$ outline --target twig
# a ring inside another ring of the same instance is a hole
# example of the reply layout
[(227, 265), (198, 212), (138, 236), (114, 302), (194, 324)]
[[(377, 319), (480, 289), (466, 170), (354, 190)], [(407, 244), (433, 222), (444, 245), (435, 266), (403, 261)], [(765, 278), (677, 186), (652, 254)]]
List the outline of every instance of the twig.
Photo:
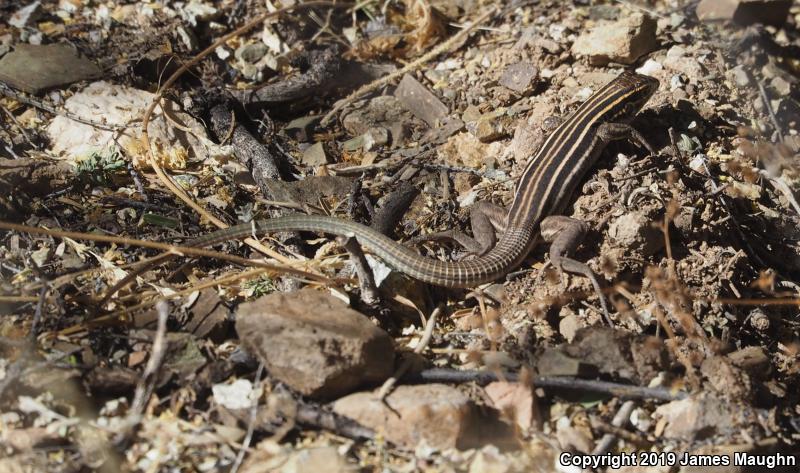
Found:
[[(386, 397), (400, 378), (406, 373), (413, 363), (412, 357), (406, 357), (401, 365), (392, 376), (385, 381), (378, 392), (376, 397), (380, 402), (384, 402)], [(416, 347), (414, 348), (413, 353), (418, 354), (422, 353), (428, 345), (432, 336), (438, 316), (442, 310), (440, 305), (432, 313), (427, 321), (423, 335)]]
[(765, 170), (760, 169), (758, 171), (760, 175), (761, 175), (768, 179), (777, 190), (782, 193), (792, 206), (796, 212), (800, 215), (800, 205), (798, 202), (789, 186), (786, 183), (782, 177), (774, 178)]
[(356, 238), (352, 236), (342, 236), (336, 238), (350, 255), (351, 261), (355, 268), (358, 276), (362, 301), (368, 306), (375, 307), (380, 303), (380, 296), (375, 281), (373, 273), (368, 263), (361, 247)]
[(379, 89), (384, 86), (389, 84), (406, 73), (414, 70), (441, 54), (448, 51), (463, 39), (484, 21), (494, 14), (497, 10), (496, 6), (492, 6), (468, 26), (457, 33), (447, 40), (441, 43), (429, 52), (421, 56), (400, 69), (376, 80), (358, 89), (345, 98), (335, 104), (333, 108), (324, 116), (320, 122), (321, 126), (326, 126), (335, 115), (346, 106), (366, 94)]
[(140, 423), (148, 401), (153, 392), (160, 368), (163, 361), (167, 346), (166, 339), (167, 321), (169, 313), (169, 305), (165, 302), (161, 302), (157, 305), (158, 321), (157, 329), (154, 335), (150, 358), (135, 389), (131, 406), (122, 427), (114, 441), (115, 445), (122, 446), (130, 439), (136, 427)]
[(174, 255), (188, 255), (210, 257), (229, 261), (246, 266), (255, 266), (307, 278), (321, 282), (330, 283), (330, 279), (310, 272), (292, 268), (239, 257), (201, 248), (179, 246), (156, 242), (108, 235), (92, 234), (33, 227), (8, 222), (0, 221), (0, 229), (10, 230), (32, 234), (37, 234), (76, 239), (136, 246), (161, 250)]
[[(653, 399), (667, 401), (681, 400), (687, 397), (689, 393), (663, 388), (655, 388), (635, 386), (597, 380), (589, 380), (565, 376), (534, 376), (532, 384), (538, 388), (560, 389), (601, 393), (624, 398), (637, 399)], [(501, 379), (498, 373), (490, 371), (470, 370), (458, 370), (434, 368), (426, 370), (407, 376), (404, 381), (430, 383), (434, 382), (449, 383), (461, 383), (474, 382), (482, 386)], [(511, 382), (517, 382), (519, 377), (516, 373), (502, 373), (502, 379)]]
[(307, 427), (320, 428), (332, 432), (343, 437), (358, 440), (374, 440), (376, 436), (374, 431), (348, 418), (335, 414), (315, 405), (301, 404), (297, 405), (296, 419), (297, 423)]
[(780, 142), (784, 142), (784, 137), (776, 116), (772, 107), (765, 89), (761, 81), (759, 80), (755, 80), (759, 90), (760, 96), (762, 100), (770, 118), (774, 126)]
[[(636, 405), (634, 401), (629, 400), (624, 402), (612, 421), (612, 425), (616, 427), (621, 427), (626, 424), (633, 410)], [(602, 455), (609, 451), (617, 439), (617, 435), (610, 433), (605, 434), (592, 452), (592, 455)]]
[(32, 345), (34, 345), (38, 334), (39, 326), (41, 321), (44, 304), (47, 295), (49, 291), (48, 284), (45, 282), (40, 289), (39, 295), (33, 318), (31, 324), (29, 337)]
[[(256, 396), (252, 401), (248, 423), (248, 427), (240, 449), (238, 453), (235, 461), (230, 470), (230, 473), (237, 473), (243, 461), (250, 444), (254, 432), (258, 410), (258, 406), (259, 396)], [(260, 394), (261, 390), (261, 377), (264, 367), (263, 362), (260, 362), (254, 378), (255, 383), (254, 392)]]

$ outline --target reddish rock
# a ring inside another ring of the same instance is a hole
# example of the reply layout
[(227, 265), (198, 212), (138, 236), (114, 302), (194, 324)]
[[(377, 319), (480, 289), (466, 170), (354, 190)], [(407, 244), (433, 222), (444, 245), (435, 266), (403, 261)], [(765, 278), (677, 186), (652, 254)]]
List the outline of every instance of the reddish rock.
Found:
[(494, 418), (482, 414), (478, 407), (460, 391), (450, 386), (438, 384), (399, 386), (382, 403), (373, 392), (362, 392), (353, 394), (338, 400), (332, 406), (336, 413), (352, 419), (384, 435), (386, 439), (402, 447), (413, 449), (423, 440), (429, 447), (438, 449), (457, 448), (462, 449), (474, 447), (483, 443), (492, 443), (507, 440), (505, 426)]
[(587, 56), (592, 65), (603, 65), (613, 62), (625, 64), (632, 64), (640, 57), (656, 49), (656, 21), (638, 12), (613, 23), (604, 22), (595, 27), (591, 31), (580, 36), (573, 45), (572, 50), (577, 54)]
[(365, 316), (349, 308), (341, 301), (326, 293), (311, 288), (291, 293), (274, 293), (251, 302), (240, 305), (237, 312), (236, 329), (246, 349), (263, 361), (271, 375), (303, 394), (321, 398), (329, 398), (348, 393), (359, 386), (379, 383), (391, 375), (394, 364), (394, 351), (392, 339)]

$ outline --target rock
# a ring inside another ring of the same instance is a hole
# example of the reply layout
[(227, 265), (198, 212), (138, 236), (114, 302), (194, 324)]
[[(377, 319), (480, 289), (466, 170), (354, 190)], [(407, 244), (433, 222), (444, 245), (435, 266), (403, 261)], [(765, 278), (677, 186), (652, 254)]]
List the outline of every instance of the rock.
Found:
[(583, 326), (576, 315), (571, 313), (564, 317), (560, 319), (559, 326), (559, 332), (564, 338), (567, 342), (571, 342), (574, 338), (578, 330)]
[(535, 365), (537, 373), (541, 376), (562, 376), (591, 377), (597, 374), (596, 368), (566, 354), (561, 349), (547, 348), (537, 356)]
[(785, 22), (792, 4), (792, 0), (701, 0), (696, 7), (696, 16), (702, 21), (710, 22), (719, 21), (734, 21), (742, 25), (749, 25), (755, 23), (761, 23), (779, 26)]
[(643, 65), (634, 71), (640, 74), (652, 76), (662, 71), (663, 67), (661, 63), (652, 59), (647, 59)]
[(719, 356), (712, 356), (704, 360), (701, 365), (701, 372), (708, 381), (707, 386), (720, 395), (732, 400), (747, 399), (751, 398), (751, 393), (752, 385), (749, 376), (740, 369), (732, 364), (730, 360), (725, 357)]
[(770, 83), (772, 88), (778, 95), (783, 96), (788, 96), (791, 92), (792, 84), (786, 80), (782, 77), (778, 76), (773, 78)]
[(522, 94), (530, 91), (538, 74), (538, 70), (531, 62), (522, 62), (510, 65), (505, 70), (499, 80), (499, 84), (515, 92)]
[(266, 44), (262, 42), (258, 42), (256, 43), (252, 43), (244, 44), (237, 48), (233, 56), (238, 60), (248, 63), (256, 63), (270, 51)]
[(752, 377), (757, 378), (766, 378), (771, 371), (770, 360), (763, 348), (758, 346), (748, 346), (728, 354), (727, 357), (733, 365), (743, 370)]
[(258, 397), (253, 385), (249, 380), (243, 379), (238, 379), (232, 383), (220, 383), (212, 386), (212, 391), (214, 402), (228, 409), (247, 409), (252, 407), (253, 403)]
[(276, 447), (269, 445), (265, 449), (257, 448), (248, 456), (241, 469), (241, 473), (295, 473), (318, 472), (340, 473), (355, 472), (359, 470), (356, 465), (349, 464), (346, 458), (339, 454), (337, 447), (333, 446), (309, 448), (303, 448), (291, 451), (282, 452), (277, 455), (269, 450)]
[(516, 425), (522, 432), (526, 432), (533, 427), (535, 419), (535, 397), (530, 385), (518, 382), (514, 382), (497, 381), (489, 384), (484, 389), (493, 407), (504, 414), (508, 421)]
[(742, 87), (747, 87), (750, 83), (750, 78), (747, 69), (744, 65), (740, 64), (729, 71), (729, 73), (737, 86)]
[(679, 45), (675, 45), (668, 50), (666, 56), (663, 61), (663, 65), (667, 68), (685, 75), (692, 83), (699, 83), (705, 75), (705, 69), (700, 63), (696, 57), (688, 56), (685, 48)]
[(66, 43), (57, 43), (45, 45), (36, 45), (20, 43), (15, 46), (13, 51), (0, 58), (0, 82), (4, 82), (10, 86), (28, 93), (36, 95), (47, 89), (70, 84), (78, 81), (96, 78), (102, 76), (102, 71), (94, 62), (80, 54), (77, 49)]
[(746, 423), (754, 422), (752, 408), (717, 397), (707, 392), (702, 392), (681, 400), (675, 401), (659, 406), (654, 413), (667, 423), (662, 433), (665, 438), (678, 440), (693, 439), (697, 441), (719, 435), (729, 435), (744, 427)]
[(503, 137), (507, 134), (502, 123), (494, 117), (489, 117), (487, 118), (482, 118), (475, 124), (474, 131), (474, 135), (483, 143), (489, 143)]
[(328, 157), (325, 151), (324, 145), (322, 142), (318, 142), (305, 149), (301, 158), (302, 163), (309, 166), (320, 166), (328, 163)]
[(220, 297), (216, 289), (209, 288), (201, 291), (198, 297), (188, 309), (188, 319), (183, 324), (182, 329), (193, 334), (197, 337), (203, 339), (212, 339), (221, 343), (232, 325), (229, 322), (230, 309)]
[(448, 108), (436, 96), (409, 74), (405, 74), (396, 89), (394, 95), (406, 109), (432, 127), (437, 125), (437, 121), (448, 115)]
[[(109, 156), (109, 149), (122, 148), (121, 155), (133, 157), (133, 163), (136, 168), (150, 167), (143, 161), (141, 127), (128, 128), (123, 132), (108, 130), (77, 122), (61, 115), (55, 117), (46, 129), (52, 143), (52, 151), (62, 157), (78, 160), (97, 154), (104, 157)], [(148, 128), (149, 137), (155, 147), (161, 150), (159, 154), (162, 167), (168, 169), (184, 169), (188, 159), (204, 160), (210, 156), (206, 129), (200, 122), (187, 113), (183, 112), (177, 104), (165, 98), (156, 107)], [(75, 115), (99, 120), (108, 125), (124, 125), (137, 121), (154, 98), (154, 93), (104, 81), (96, 81), (64, 101), (64, 108)], [(165, 118), (162, 107), (170, 117), (169, 123)], [(181, 123), (181, 127), (174, 127), (173, 122)]]
[(495, 445), (487, 445), (478, 451), (470, 464), (468, 473), (510, 473), (516, 471), (520, 471), (519, 465), (515, 465), (511, 458), (504, 452), (500, 452)]
[(365, 316), (349, 308), (339, 299), (320, 291), (306, 289), (291, 293), (274, 293), (240, 305), (237, 312), (236, 328), (245, 348), (264, 362), (270, 374), (304, 395), (322, 398), (329, 398), (347, 393), (361, 385), (378, 383), (390, 376), (394, 365), (394, 349), (392, 339)]
[(318, 123), (321, 117), (311, 115), (313, 116), (308, 116), (296, 118), (289, 122), (284, 129), (284, 133), (288, 136), (300, 142), (310, 142), (315, 127)]
[(640, 212), (629, 212), (621, 216), (612, 222), (609, 226), (608, 234), (614, 245), (619, 246), (630, 252), (635, 252), (647, 256), (653, 255), (663, 247), (664, 241), (662, 233), (651, 225), (651, 223), (647, 217)]
[(384, 435), (386, 439), (402, 447), (412, 449), (423, 441), (428, 447), (441, 450), (449, 448), (467, 449), (482, 444), (482, 437), (496, 444), (498, 438), (491, 432), (496, 429), (505, 432), (502, 423), (482, 414), (476, 405), (457, 389), (446, 385), (438, 384), (398, 386), (382, 403), (373, 392), (362, 392), (353, 394), (337, 400), (333, 405), (334, 412), (352, 419)]
[(326, 176), (308, 176), (304, 179), (300, 181), (294, 181), (288, 182), (276, 179), (265, 179), (265, 187), (267, 188), (272, 199), (285, 202), (292, 202), (300, 204), (316, 204), (323, 198), (329, 198), (333, 197), (343, 199), (347, 197), (351, 191), (353, 182), (351, 178), (340, 176)]
[(20, 8), (19, 10), (15, 11), (8, 21), (8, 24), (16, 28), (21, 29), (31, 25), (42, 15), (41, 1), (37, 0), (24, 7)]
[(363, 136), (363, 148), (366, 152), (385, 145), (389, 143), (389, 133), (387, 129), (383, 127), (371, 127)]
[(342, 120), (342, 124), (351, 136), (359, 136), (367, 132), (370, 128), (381, 127), (388, 129), (392, 145), (396, 146), (404, 141), (408, 136), (410, 127), (417, 125), (423, 126), (422, 122), (412, 116), (410, 112), (404, 108), (398, 99), (392, 96), (379, 96), (370, 100), (365, 107), (359, 108), (345, 115)]
[(573, 341), (560, 347), (544, 349), (538, 356), (535, 365), (540, 376), (592, 376), (599, 372), (645, 384), (657, 376), (659, 372), (667, 368), (669, 363), (668, 355), (662, 343), (656, 338), (642, 335), (635, 336), (627, 332), (606, 327), (593, 327), (576, 329)]
[(592, 65), (603, 65), (613, 62), (625, 64), (632, 64), (640, 57), (656, 49), (656, 22), (648, 16), (640, 13), (635, 13), (614, 23), (601, 22), (589, 32), (580, 35), (573, 45), (572, 50), (577, 54), (587, 56)]

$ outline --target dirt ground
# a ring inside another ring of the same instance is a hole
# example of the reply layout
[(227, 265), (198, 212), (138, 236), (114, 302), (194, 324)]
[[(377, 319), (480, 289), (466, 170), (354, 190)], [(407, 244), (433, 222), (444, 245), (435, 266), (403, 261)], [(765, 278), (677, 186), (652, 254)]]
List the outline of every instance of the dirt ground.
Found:
[[(683, 472), (800, 471), (800, 2), (783, 0), (603, 2), (432, 0), (329, 2), (62, 0), (0, 3), (0, 471), (415, 472)], [(461, 290), (418, 282), (362, 249), (357, 239), (289, 229), (265, 234), (259, 222), (300, 214), (327, 215), (361, 223), (433, 259), (465, 262), (482, 256), (449, 238), (423, 238), (436, 232), (472, 232), (470, 208), (511, 205), (527, 167), (548, 157), (537, 150), (570, 147), (574, 140), (554, 144), (604, 88), (630, 72), (656, 78), (660, 85), (629, 123), (640, 134), (608, 143), (560, 208), (561, 214), (584, 223), (585, 234), (569, 257), (580, 270), (554, 268), (549, 244), (540, 241), (521, 264), (499, 279)]]

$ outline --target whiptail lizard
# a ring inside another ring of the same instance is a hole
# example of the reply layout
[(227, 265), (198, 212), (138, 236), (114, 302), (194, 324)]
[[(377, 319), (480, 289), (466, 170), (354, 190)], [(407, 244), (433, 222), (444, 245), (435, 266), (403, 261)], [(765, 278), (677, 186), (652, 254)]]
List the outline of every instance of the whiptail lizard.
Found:
[[(362, 247), (378, 256), (390, 266), (412, 277), (431, 284), (448, 287), (470, 287), (498, 279), (516, 267), (531, 249), (540, 233), (551, 242), (551, 260), (558, 268), (587, 275), (598, 290), (597, 283), (588, 267), (565, 256), (586, 230), (586, 225), (582, 222), (558, 215), (586, 173), (595, 163), (604, 147), (612, 140), (634, 138), (653, 153), (652, 149), (643, 138), (629, 123), (657, 89), (658, 81), (651, 77), (628, 72), (622, 74), (601, 88), (579, 107), (548, 136), (539, 150), (528, 162), (520, 177), (512, 204), (503, 218), (497, 210), (486, 212), (486, 205), (473, 214), (473, 227), (492, 226), (505, 229), (494, 247), (487, 248), (485, 232), (473, 232), (484, 243), (478, 245), (487, 250), (475, 258), (456, 262), (441, 261), (419, 255), (416, 251), (362, 224), (334, 217), (311, 215), (294, 215), (255, 221), (206, 234), (189, 242), (189, 246), (204, 247), (231, 240), (284, 231), (308, 231), (355, 237)], [(160, 263), (175, 255), (166, 255), (151, 262)], [(108, 292), (107, 298), (123, 285), (119, 284)], [(141, 269), (131, 274), (139, 274)]]
[[(441, 261), (421, 256), (413, 249), (359, 223), (333, 217), (310, 215), (295, 215), (256, 221), (209, 233), (190, 242), (190, 246), (207, 246), (230, 240), (283, 231), (308, 231), (355, 237), (362, 247), (378, 256), (393, 268), (421, 281), (445, 287), (469, 287), (497, 279), (516, 267), (530, 250), (542, 226), (549, 227), (546, 217), (557, 214), (562, 211), (576, 187), (586, 173), (595, 163), (602, 149), (612, 140), (634, 138), (652, 151), (641, 136), (628, 124), (657, 89), (658, 81), (651, 77), (628, 72), (622, 74), (600, 89), (576, 110), (549, 135), (538, 152), (530, 159), (517, 184), (514, 199), (505, 218), (504, 231), (496, 245), (484, 254), (473, 259), (456, 262)], [(549, 222), (565, 222), (563, 218)]]

